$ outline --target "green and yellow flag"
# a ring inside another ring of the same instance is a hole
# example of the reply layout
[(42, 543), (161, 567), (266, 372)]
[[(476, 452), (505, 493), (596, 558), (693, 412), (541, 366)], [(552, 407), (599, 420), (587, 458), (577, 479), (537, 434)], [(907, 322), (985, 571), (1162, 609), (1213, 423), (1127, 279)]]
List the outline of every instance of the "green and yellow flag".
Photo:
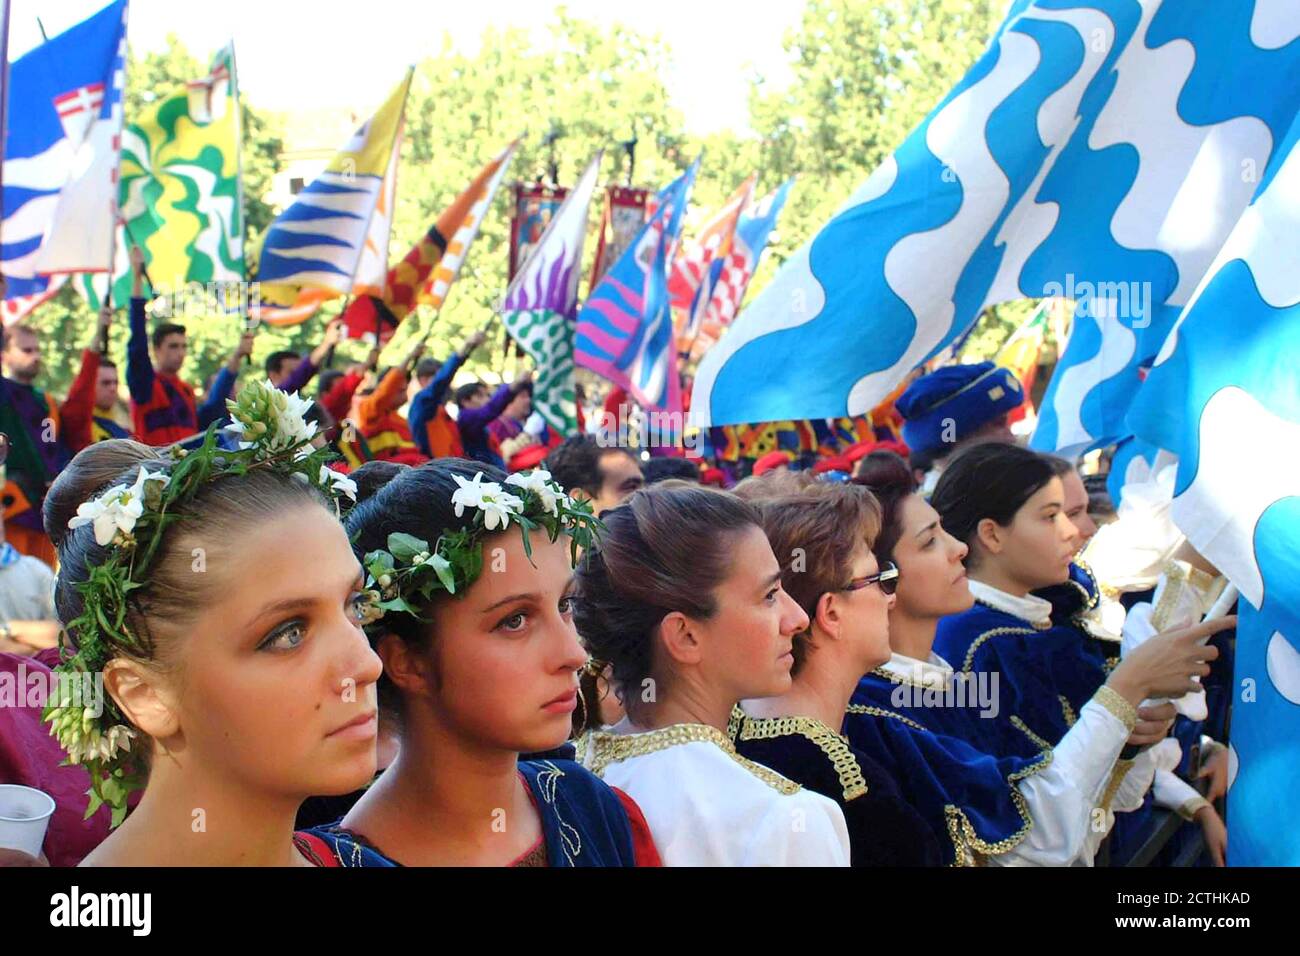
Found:
[[(174, 89), (147, 107), (139, 116), (128, 117), (122, 133), (119, 198), (123, 228), (119, 228), (112, 301), (125, 304), (130, 290), (127, 244), (142, 246), (155, 292), (176, 291), (190, 284), (238, 282), (245, 278), (242, 196), (240, 178), (240, 112), (233, 45), (216, 54), (209, 75)], [(105, 276), (81, 276), (78, 285), (97, 308), (105, 287)]]

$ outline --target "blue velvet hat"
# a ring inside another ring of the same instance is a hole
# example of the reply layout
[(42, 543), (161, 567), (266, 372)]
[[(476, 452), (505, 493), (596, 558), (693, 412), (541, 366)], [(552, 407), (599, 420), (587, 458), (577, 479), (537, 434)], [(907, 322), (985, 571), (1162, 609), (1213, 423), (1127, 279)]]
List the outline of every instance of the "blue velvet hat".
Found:
[[(902, 431), (904, 440), (914, 453), (929, 454), (942, 452), (997, 418), (1017, 408), (1025, 400), (1022, 385), (1010, 370), (987, 361), (982, 363), (947, 366), (922, 377), (910, 385), (894, 405), (905, 420)], [(944, 441), (945, 431), (950, 440)]]

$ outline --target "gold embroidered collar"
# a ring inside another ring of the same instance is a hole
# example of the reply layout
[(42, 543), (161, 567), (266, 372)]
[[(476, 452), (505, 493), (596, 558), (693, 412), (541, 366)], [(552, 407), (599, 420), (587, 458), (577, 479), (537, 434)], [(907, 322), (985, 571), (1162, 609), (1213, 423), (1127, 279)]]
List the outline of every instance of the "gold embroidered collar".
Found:
[(767, 718), (752, 718), (742, 713), (743, 717), (738, 736), (739, 741), (771, 739), (787, 736), (802, 736), (817, 746), (830, 761), (837, 775), (842, 791), (842, 799), (847, 802), (869, 792), (860, 767), (845, 737), (820, 721), (806, 716)]
[(924, 690), (940, 690), (948, 687), (953, 679), (954, 669), (942, 658), (931, 652), (929, 660), (924, 661), (896, 653), (892, 654), (890, 660), (873, 669), (872, 673), (897, 684), (904, 684)]
[(753, 775), (782, 794), (789, 795), (800, 792), (801, 786), (770, 769), (739, 755), (730, 739), (717, 728), (703, 724), (677, 724), (650, 732), (627, 734), (612, 733), (607, 731), (590, 731), (575, 741), (578, 759), (595, 774), (603, 777), (605, 771), (611, 764), (654, 753), (684, 744), (700, 742), (711, 743)]

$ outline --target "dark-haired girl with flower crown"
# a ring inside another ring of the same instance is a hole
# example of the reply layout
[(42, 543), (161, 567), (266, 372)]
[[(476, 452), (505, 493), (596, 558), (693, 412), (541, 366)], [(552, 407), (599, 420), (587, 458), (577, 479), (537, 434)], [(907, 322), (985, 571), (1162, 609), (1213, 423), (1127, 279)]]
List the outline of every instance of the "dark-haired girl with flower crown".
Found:
[(44, 520), (61, 558), (55, 605), (71, 641), (58, 671), (80, 681), (101, 676), (108, 700), (77, 699), (65, 684), (44, 715), (71, 762), (85, 766), (92, 779), (92, 805), (111, 805), (116, 830), (82, 862), (102, 866), (318, 865), (321, 861), (309, 841), (294, 834), (295, 812), (309, 794), (347, 794), (371, 779), (375, 768), (375, 684), (381, 668), (360, 627), (370, 607), (363, 574), (337, 518), (337, 495), (351, 492), (351, 482), (325, 468), (326, 453), (311, 450), (314, 427), (301, 418), (305, 403), (264, 383), (251, 383), (230, 406), (241, 448), (220, 450), (213, 429), (198, 450), (171, 452), (120, 439), (85, 448), (56, 480), (45, 502)]
[(587, 659), (573, 625), (573, 558), (576, 547), (588, 544), (597, 525), (589, 509), (570, 500), (543, 470), (508, 478), (493, 467), (457, 459), (438, 459), (399, 474), (349, 513), (346, 526), (383, 600), (384, 618), (370, 627), (385, 668), (380, 687), (380, 705), (400, 726), (401, 746), (396, 760), (339, 823), (312, 831), (343, 866), (605, 866), (658, 865), (659, 859), (641, 812), (631, 800), (570, 760), (519, 758), (559, 748), (567, 738), (578, 697), (578, 672)]

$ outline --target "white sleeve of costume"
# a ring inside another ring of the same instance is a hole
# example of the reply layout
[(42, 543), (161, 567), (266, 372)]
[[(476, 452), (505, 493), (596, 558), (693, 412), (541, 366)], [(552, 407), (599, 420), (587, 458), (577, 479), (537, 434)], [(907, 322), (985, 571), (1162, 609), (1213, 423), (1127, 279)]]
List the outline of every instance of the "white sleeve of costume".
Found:
[(1133, 473), (1125, 483), (1116, 521), (1101, 527), (1088, 544), (1083, 555), (1099, 581), (1124, 592), (1145, 590), (1155, 584), (1163, 568), (1186, 538), (1172, 519), (1172, 503), (1178, 462), (1164, 451), (1147, 473), (1140, 476)]
[(1142, 752), (1130, 763), (1119, 784), (1109, 804), (1109, 809), (1115, 812), (1130, 812), (1141, 808), (1146, 793), (1151, 788), (1158, 766), (1151, 749)]
[(1018, 866), (1047, 866), (1090, 865), (1097, 846), (1109, 826), (1093, 842), (1094, 821), (1102, 818), (1094, 813), (1118, 757), (1132, 729), (1128, 725), (1094, 697), (1081, 710), (1075, 723), (1053, 750), (1051, 765), (1041, 772), (1020, 781), (1017, 786), (1027, 805), (1032, 825), (1024, 840), (1007, 853), (989, 857), (989, 865)]
[(801, 790), (796, 794), (771, 801), (771, 807), (752, 832), (749, 851), (741, 862), (741, 866), (850, 866), (849, 836), (842, 809), (829, 798), (808, 790)]

